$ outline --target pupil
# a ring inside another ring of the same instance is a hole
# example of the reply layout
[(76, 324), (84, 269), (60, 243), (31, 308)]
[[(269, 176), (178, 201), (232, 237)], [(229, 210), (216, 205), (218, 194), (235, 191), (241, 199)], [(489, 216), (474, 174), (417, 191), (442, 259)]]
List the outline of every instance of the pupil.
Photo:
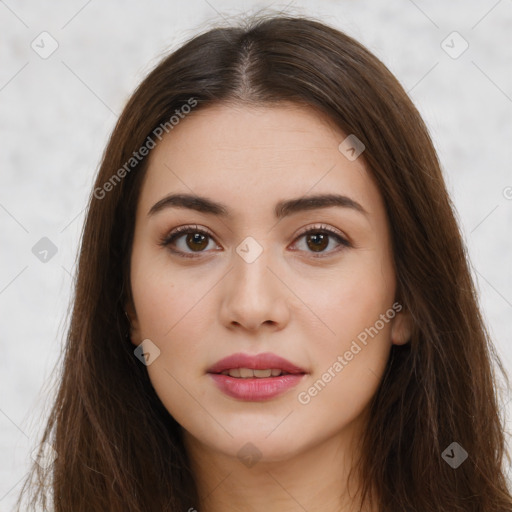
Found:
[[(201, 250), (205, 248), (207, 246), (206, 237), (206, 236), (200, 233), (195, 233), (193, 234), (189, 234), (187, 237), (187, 244), (189, 245), (189, 249), (190, 248), (194, 250), (197, 249)], [(199, 244), (199, 246), (193, 247), (190, 246), (191, 244)]]
[[(327, 247), (328, 243), (328, 239), (327, 235), (320, 233), (316, 234), (310, 235), (308, 237), (308, 247), (314, 251), (319, 252), (323, 250)], [(313, 241), (313, 245), (311, 247), (309, 241)]]

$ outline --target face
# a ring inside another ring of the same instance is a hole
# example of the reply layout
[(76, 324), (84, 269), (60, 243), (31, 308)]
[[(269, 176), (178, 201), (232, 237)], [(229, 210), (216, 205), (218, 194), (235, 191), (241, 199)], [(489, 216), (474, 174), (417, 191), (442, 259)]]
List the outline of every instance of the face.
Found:
[[(346, 136), (317, 111), (288, 103), (273, 108), (217, 105), (198, 110), (180, 122), (152, 152), (139, 198), (131, 262), (132, 306), (127, 306), (132, 322), (132, 342), (148, 353), (147, 370), (153, 386), (164, 406), (182, 427), (188, 441), (235, 458), (241, 449), (258, 451), (258, 457), (270, 461), (283, 460), (332, 439), (341, 438), (361, 423), (382, 377), (392, 344), (407, 343), (411, 323), (395, 299), (396, 284), (388, 223), (382, 198), (361, 157), (354, 160), (338, 148)], [(167, 197), (175, 194), (201, 197), (197, 200)], [(217, 366), (218, 361), (235, 354), (235, 358)]]

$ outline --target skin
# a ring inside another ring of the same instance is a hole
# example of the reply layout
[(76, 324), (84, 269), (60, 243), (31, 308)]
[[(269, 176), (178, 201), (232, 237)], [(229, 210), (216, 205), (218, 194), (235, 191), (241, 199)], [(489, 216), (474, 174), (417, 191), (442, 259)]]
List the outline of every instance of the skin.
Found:
[[(308, 390), (349, 348), (358, 335), (377, 321), (395, 302), (396, 282), (388, 221), (382, 198), (361, 157), (351, 162), (337, 149), (346, 136), (327, 117), (307, 107), (284, 103), (273, 107), (219, 104), (195, 111), (178, 124), (152, 152), (138, 203), (131, 266), (132, 305), (126, 305), (132, 324), (132, 341), (135, 346), (149, 338), (161, 352), (146, 368), (157, 395), (183, 429), (184, 441), (202, 498), (200, 511), (210, 512), (243, 510), (266, 511), (353, 511), (357, 481), (346, 482), (349, 470), (358, 453), (357, 444), (367, 419), (368, 405), (381, 380), (392, 344), (408, 343), (412, 320), (404, 310), (394, 316), (331, 381), (306, 404), (299, 403), (298, 394)], [(253, 354), (271, 351), (308, 371), (298, 386), (271, 400), (260, 402), (238, 400), (221, 393), (206, 370), (218, 360), (238, 351)], [(278, 222), (273, 214), (277, 201), (333, 191), (350, 197), (366, 209), (368, 215), (337, 206), (294, 213)], [(169, 193), (194, 193), (222, 203), (233, 212), (226, 218), (182, 208), (168, 208), (150, 216), (149, 209)], [(183, 258), (158, 243), (174, 228), (191, 224), (212, 231), (204, 244), (186, 244), (186, 234), (174, 241), (173, 248), (196, 256)], [(309, 236), (297, 236), (303, 228), (318, 228), (319, 224), (341, 233), (353, 246), (344, 248), (331, 236), (319, 259)], [(259, 243), (263, 253), (249, 264), (235, 250), (248, 235)], [(247, 442), (260, 459), (249, 468), (236, 454)]]

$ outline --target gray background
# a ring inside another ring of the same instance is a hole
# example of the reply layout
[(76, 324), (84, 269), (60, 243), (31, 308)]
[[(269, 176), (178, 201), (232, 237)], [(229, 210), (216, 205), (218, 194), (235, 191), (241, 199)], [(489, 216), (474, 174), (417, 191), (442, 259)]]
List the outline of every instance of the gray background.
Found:
[[(316, 16), (356, 37), (380, 58), (400, 80), (426, 120), (439, 155), (464, 234), (479, 291), (483, 313), (508, 372), (512, 369), (511, 319), (512, 307), (512, 276), (510, 258), (512, 251), (512, 144), (512, 0), (454, 1), (298, 1), (290, 3), (213, 0), (189, 0), (185, 2), (150, 2), (85, 0), (42, 2), (0, 0), (0, 179), (0, 313), (2, 318), (0, 372), (0, 511), (9, 511), (20, 487), (55, 389), (51, 372), (61, 353), (75, 266), (75, 259), (87, 199), (108, 135), (131, 92), (162, 56), (189, 37), (225, 19), (267, 7)], [(44, 236), (51, 240), (58, 252), (43, 262), (31, 250)], [(505, 397), (503, 412), (512, 406)], [(48, 56), (53, 44), (58, 48)]]

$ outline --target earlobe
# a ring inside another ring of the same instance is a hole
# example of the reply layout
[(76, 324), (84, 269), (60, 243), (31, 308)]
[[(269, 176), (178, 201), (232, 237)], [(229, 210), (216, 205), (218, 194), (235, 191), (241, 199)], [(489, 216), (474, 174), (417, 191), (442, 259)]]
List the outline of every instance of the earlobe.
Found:
[(399, 345), (403, 345), (409, 342), (411, 337), (413, 324), (411, 315), (409, 311), (404, 309), (398, 313), (393, 320), (391, 331), (391, 340), (393, 344)]

